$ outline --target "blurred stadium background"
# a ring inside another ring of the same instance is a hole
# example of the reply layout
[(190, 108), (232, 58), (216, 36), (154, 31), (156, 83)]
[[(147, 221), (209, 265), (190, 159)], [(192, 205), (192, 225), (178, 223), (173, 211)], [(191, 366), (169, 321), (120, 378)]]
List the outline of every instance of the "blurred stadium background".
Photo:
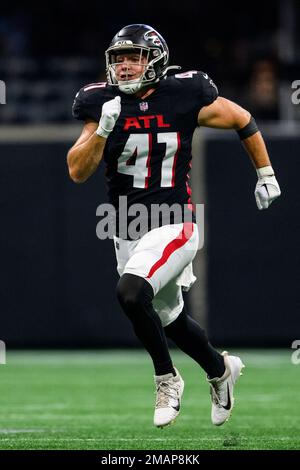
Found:
[[(115, 2), (108, 4), (91, 0), (85, 4), (64, 0), (41, 4), (15, 2), (1, 5), (0, 24), (0, 79), (6, 84), (6, 104), (0, 104), (1, 226), (1, 313), (0, 336), (8, 349), (8, 365), (0, 367), (2, 396), (13, 397), (8, 402), (3, 426), (42, 428), (41, 422), (29, 424), (24, 409), (39, 414), (39, 407), (55, 405), (67, 400), (61, 390), (59, 397), (37, 386), (28, 403), (23, 402), (22, 383), (29, 393), (38, 376), (47, 382), (48, 366), (54, 374), (57, 356), (38, 353), (42, 349), (99, 349), (99, 360), (85, 352), (81, 375), (91, 363), (100, 368), (101, 358), (112, 373), (111, 377), (99, 369), (105, 379), (104, 390), (100, 377), (97, 384), (103, 400), (116, 384), (123, 385), (113, 374), (113, 363), (141, 363), (141, 352), (133, 350), (124, 355), (123, 348), (135, 348), (139, 345), (115, 298), (117, 277), (113, 243), (96, 239), (96, 207), (106, 200), (103, 166), (83, 185), (75, 185), (68, 177), (65, 153), (80, 133), (81, 125), (72, 119), (71, 108), (75, 93), (86, 83), (105, 80), (104, 52), (114, 34), (124, 25), (139, 22), (150, 24), (161, 32), (169, 45), (172, 64), (181, 65), (183, 70), (198, 69), (205, 71), (214, 79), (221, 95), (238, 102), (252, 113), (263, 132), (283, 194), (268, 211), (262, 213), (257, 210), (253, 194), (256, 181), (255, 172), (235, 133), (202, 129), (195, 134), (192, 182), (194, 202), (205, 202), (205, 247), (196, 257), (195, 268), (198, 280), (186, 299), (192, 315), (206, 328), (212, 343), (218, 347), (251, 348), (247, 353), (254, 368), (251, 378), (254, 389), (255, 367), (266, 365), (264, 378), (274, 357), (275, 372), (271, 382), (276, 390), (278, 375), (293, 384), (289, 396), (283, 386), (273, 400), (283, 403), (297, 401), (295, 384), (299, 378), (299, 369), (290, 362), (291, 343), (300, 336), (299, 327), (299, 184), (300, 106), (292, 103), (292, 83), (300, 77), (300, 2), (296, 0), (266, 2), (253, 0), (248, 6), (240, 2), (214, 3), (185, 0), (184, 8), (168, 3), (150, 7), (148, 2)], [(97, 389), (88, 404), (88, 387), (82, 393), (78, 408), (90, 414), (97, 399)], [(64, 390), (71, 396), (81, 378), (75, 373)], [(69, 354), (61, 355), (60, 367), (69, 370), (75, 367)], [(7, 436), (1, 448), (18, 448), (12, 436)], [(269, 390), (268, 382), (256, 383), (258, 396)], [(12, 418), (16, 403), (23, 411), (23, 421)], [(20, 352), (11, 353), (12, 364), (10, 369), (10, 350), (37, 349), (33, 356)], [(285, 416), (287, 430), (293, 410), (282, 409), (281, 420)], [(261, 350), (258, 355), (253, 348), (283, 348), (282, 354)], [(297, 448), (298, 443), (278, 439), (283, 448)], [(103, 350), (110, 348), (120, 349), (111, 361)], [(299, 432), (299, 421), (294, 417), (292, 434)], [(104, 425), (101, 431), (115, 438), (114, 431)], [(263, 418), (266, 408), (261, 398), (259, 413)], [(148, 373), (152, 372), (145, 353), (143, 361)], [(253, 441), (249, 448), (259, 448), (260, 444)], [(32, 373), (26, 383), (24, 371)], [(35, 360), (43, 370), (32, 367)], [(53, 384), (59, 384), (59, 372)], [(124, 418), (129, 420), (130, 406)], [(207, 449), (215, 442), (213, 435)], [(183, 422), (189, 430), (192, 423)], [(149, 445), (155, 439), (149, 434)], [(189, 362), (177, 355), (178, 361)], [(278, 425), (271, 420), (267, 426)], [(96, 386), (90, 377), (90, 387)]]

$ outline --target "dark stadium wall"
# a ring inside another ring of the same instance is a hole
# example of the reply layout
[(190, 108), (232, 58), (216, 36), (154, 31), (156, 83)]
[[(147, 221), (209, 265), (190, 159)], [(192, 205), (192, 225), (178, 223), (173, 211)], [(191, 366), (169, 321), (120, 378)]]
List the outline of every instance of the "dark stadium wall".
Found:
[[(67, 144), (55, 143), (2, 144), (0, 146), (1, 161), (1, 298), (0, 339), (6, 342), (8, 349), (18, 347), (103, 347), (139, 345), (128, 321), (121, 311), (115, 296), (115, 287), (118, 280), (113, 244), (110, 240), (101, 241), (96, 238), (96, 208), (102, 202), (107, 201), (102, 167), (86, 184), (76, 185), (69, 179), (66, 163)], [(267, 211), (259, 212), (256, 208), (253, 192), (256, 181), (255, 173), (238, 141), (211, 141), (207, 142), (206, 163), (208, 199), (206, 204), (208, 265), (209, 336), (215, 345), (262, 346), (282, 346), (290, 343), (296, 337), (299, 309), (299, 257), (297, 250), (299, 243), (299, 217), (297, 177), (300, 171), (300, 161), (297, 154), (300, 140), (286, 142), (278, 139), (268, 143), (283, 191), (283, 197)], [(193, 289), (201, 288), (197, 283)]]
[(282, 191), (282, 197), (267, 210), (258, 211), (254, 197), (254, 190), (257, 178), (253, 167), (238, 140), (232, 141), (225, 140), (209, 141), (206, 147), (207, 191), (208, 198), (206, 208), (208, 224), (207, 245), (209, 256), (208, 272), (209, 324), (210, 339), (217, 344), (230, 344), (252, 346), (290, 346), (293, 340), (299, 336), (299, 320), (300, 304), (299, 285), (300, 277), (299, 265), (300, 257), (298, 251), (300, 235), (298, 174), (300, 170), (299, 147), (299, 139), (276, 139), (266, 141)]
[(115, 297), (115, 286), (118, 279), (113, 244), (110, 240), (100, 241), (96, 236), (96, 225), (99, 220), (96, 216), (96, 208), (102, 202), (107, 201), (102, 167), (86, 184), (76, 185), (69, 178), (66, 162), (66, 155), (69, 144), (41, 144), (1, 145), (2, 202), (1, 259), (2, 276), (1, 287), (1, 319), (0, 338), (7, 342), (7, 347), (52, 347), (128, 345), (135, 342), (130, 324), (120, 310)]

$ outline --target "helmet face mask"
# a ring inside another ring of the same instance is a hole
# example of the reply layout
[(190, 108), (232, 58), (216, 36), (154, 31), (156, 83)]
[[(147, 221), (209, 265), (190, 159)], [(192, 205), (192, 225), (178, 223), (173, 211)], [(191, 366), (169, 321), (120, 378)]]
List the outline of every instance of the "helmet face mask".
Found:
[[(156, 83), (165, 76), (168, 68), (169, 54), (168, 48), (166, 43), (162, 37), (155, 30), (149, 26), (140, 24), (126, 26), (116, 34), (105, 53), (106, 59), (106, 68), (107, 78), (109, 85), (118, 86), (120, 90), (126, 93), (131, 94), (135, 93), (145, 86)], [(144, 70), (139, 77), (133, 80), (117, 80), (116, 73), (116, 66), (120, 64), (117, 61), (117, 56), (126, 53), (134, 53), (140, 56), (139, 63), (134, 64), (144, 66)], [(146, 58), (146, 61), (142, 61), (142, 57)]]

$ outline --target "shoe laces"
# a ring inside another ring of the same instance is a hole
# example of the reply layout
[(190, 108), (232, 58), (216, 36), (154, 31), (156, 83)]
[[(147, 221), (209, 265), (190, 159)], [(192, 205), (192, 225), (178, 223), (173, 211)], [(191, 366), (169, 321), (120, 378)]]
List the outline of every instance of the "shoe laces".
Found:
[(169, 381), (161, 381), (156, 384), (156, 408), (162, 408), (170, 405), (169, 404), (170, 399), (177, 399), (178, 401), (178, 388), (176, 383), (172, 383)]

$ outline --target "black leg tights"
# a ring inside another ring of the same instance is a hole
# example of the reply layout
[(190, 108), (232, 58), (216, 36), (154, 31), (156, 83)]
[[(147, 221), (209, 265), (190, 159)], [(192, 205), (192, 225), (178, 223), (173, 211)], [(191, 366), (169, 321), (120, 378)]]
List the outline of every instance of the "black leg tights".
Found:
[(131, 321), (136, 335), (139, 339), (152, 358), (156, 375), (162, 375), (170, 373), (176, 375), (172, 363), (168, 348), (166, 336), (159, 317), (152, 305), (152, 300), (154, 296), (152, 286), (141, 277), (131, 274), (126, 273), (121, 276), (117, 286), (117, 297), (124, 311)]
[(225, 371), (224, 361), (223, 356), (210, 345), (204, 331), (196, 321), (192, 317), (188, 316), (184, 308), (176, 320), (165, 328), (166, 336), (173, 340), (178, 347), (184, 352), (191, 357), (203, 368), (210, 378), (221, 377)]

